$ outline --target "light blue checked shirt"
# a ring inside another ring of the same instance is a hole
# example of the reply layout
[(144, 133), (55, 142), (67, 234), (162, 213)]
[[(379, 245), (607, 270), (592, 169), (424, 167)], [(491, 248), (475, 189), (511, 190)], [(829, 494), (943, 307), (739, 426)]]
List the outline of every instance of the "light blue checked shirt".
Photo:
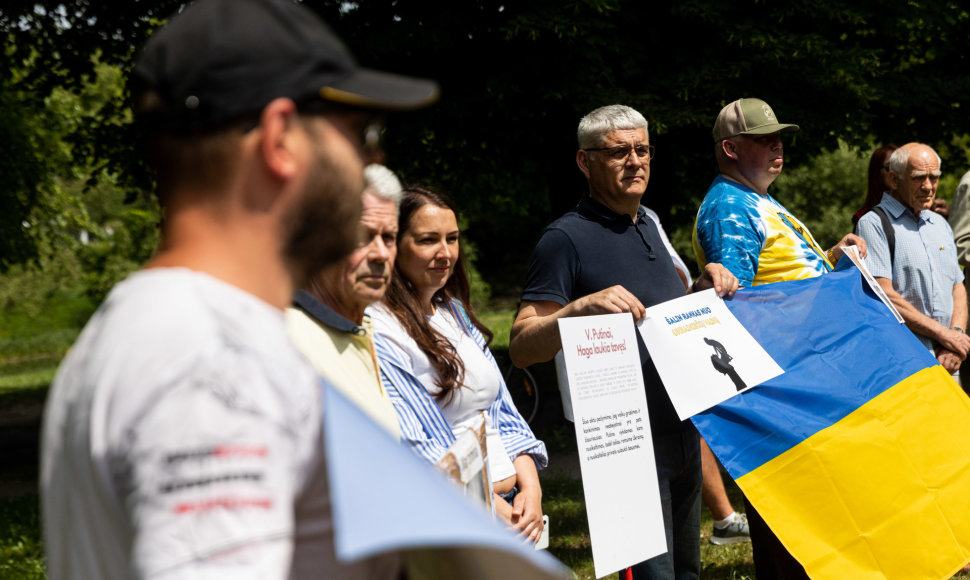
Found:
[[(381, 329), (389, 324), (400, 326), (396, 318), (385, 310), (371, 307), (367, 311), (374, 322), (375, 344), (382, 384), (390, 397), (398, 417), (403, 440), (409, 443), (414, 451), (431, 463), (437, 462), (456, 439), (454, 433), (428, 389), (416, 378), (411, 358), (419, 352), (417, 344), (411, 339), (407, 344), (389, 338)], [(484, 337), (468, 320), (459, 302), (453, 300), (447, 307), (466, 333), (480, 346), (500, 379), (499, 394), (486, 411), (489, 423), (498, 429), (505, 449), (511, 460), (524, 453), (532, 455), (538, 469), (543, 469), (549, 462), (544, 442), (537, 439), (514, 405), (496, 362), (487, 348)]]
[[(895, 261), (891, 264), (889, 249), (879, 216), (873, 212), (866, 213), (858, 222), (857, 233), (866, 240), (868, 255), (864, 262), (873, 276), (891, 279), (894, 289), (906, 300), (918, 310), (946, 327), (950, 326), (953, 309), (953, 287), (963, 281), (964, 277), (958, 263), (952, 230), (945, 219), (933, 211), (923, 209), (917, 219), (909, 209), (887, 192), (878, 205), (887, 213), (895, 235)], [(929, 350), (933, 351), (933, 341), (927, 337), (917, 336)]]

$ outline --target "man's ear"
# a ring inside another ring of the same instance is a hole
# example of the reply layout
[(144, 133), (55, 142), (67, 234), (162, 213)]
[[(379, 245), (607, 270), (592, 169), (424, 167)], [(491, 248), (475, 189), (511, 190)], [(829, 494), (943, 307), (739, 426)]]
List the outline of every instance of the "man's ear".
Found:
[(899, 191), (900, 180), (898, 175), (893, 171), (889, 169), (886, 184), (891, 191)]
[(581, 149), (577, 151), (576, 157), (576, 161), (577, 165), (586, 178), (589, 179), (590, 177), (589, 162), (589, 153), (586, 151)]
[(725, 139), (721, 141), (720, 145), (724, 154), (726, 157), (734, 160), (738, 160), (737, 147), (735, 143), (729, 139)]
[(259, 155), (269, 172), (276, 177), (282, 179), (287, 179), (293, 176), (299, 169), (296, 138), (298, 132), (297, 111), (295, 103), (287, 98), (278, 98), (268, 104), (263, 110), (260, 116), (258, 149)]

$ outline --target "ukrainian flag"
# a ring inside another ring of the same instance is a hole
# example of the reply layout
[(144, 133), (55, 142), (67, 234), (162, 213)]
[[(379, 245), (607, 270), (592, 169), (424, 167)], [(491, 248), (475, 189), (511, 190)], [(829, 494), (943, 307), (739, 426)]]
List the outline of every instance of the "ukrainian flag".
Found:
[(744, 493), (787, 548), (813, 578), (949, 578), (970, 560), (970, 399), (904, 325), (900, 325), (869, 288), (855, 266), (814, 279), (779, 283), (743, 290), (726, 305), (786, 373), (692, 418), (695, 424)]

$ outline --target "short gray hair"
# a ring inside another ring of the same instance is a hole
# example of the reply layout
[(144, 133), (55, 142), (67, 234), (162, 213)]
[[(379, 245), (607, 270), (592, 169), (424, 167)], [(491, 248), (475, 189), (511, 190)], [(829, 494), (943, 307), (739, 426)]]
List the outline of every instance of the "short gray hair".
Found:
[(602, 137), (608, 133), (619, 130), (628, 130), (643, 129), (649, 141), (648, 123), (641, 113), (630, 107), (623, 105), (615, 104), (598, 108), (585, 116), (580, 121), (577, 132), (578, 148), (583, 149), (600, 146)]
[(369, 193), (382, 200), (394, 202), (395, 206), (399, 209), (403, 188), (397, 176), (390, 170), (384, 166), (379, 164), (370, 164), (364, 168), (364, 192)]
[(938, 165), (938, 169), (942, 170), (942, 163), (941, 159), (934, 149), (921, 143), (914, 143), (899, 148), (892, 152), (887, 162), (889, 168), (897, 177), (902, 177), (907, 167), (910, 151), (917, 146), (922, 145), (930, 148), (933, 152), (937, 159)]

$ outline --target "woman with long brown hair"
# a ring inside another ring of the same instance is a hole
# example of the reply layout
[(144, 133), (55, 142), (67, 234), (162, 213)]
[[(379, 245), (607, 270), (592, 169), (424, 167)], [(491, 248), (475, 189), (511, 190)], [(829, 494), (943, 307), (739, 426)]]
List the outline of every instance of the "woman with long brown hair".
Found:
[(889, 170), (888, 161), (890, 156), (898, 147), (893, 144), (886, 144), (876, 149), (871, 155), (867, 172), (867, 194), (862, 207), (852, 216), (853, 227), (862, 216), (881, 201), (884, 192), (888, 191), (888, 176)]
[(395, 272), (383, 302), (367, 309), (374, 324), (375, 340), (382, 381), (397, 411), (403, 437), (421, 457), (435, 464), (455, 440), (455, 434), (485, 413), (488, 466), (495, 494), (493, 498), (497, 514), (531, 541), (537, 541), (542, 529), (541, 492), (537, 472), (548, 462), (544, 444), (537, 440), (512, 403), (500, 371), (488, 349), (491, 333), (475, 316), (469, 303), (469, 284), (462, 257), (457, 213), (452, 203), (443, 195), (421, 187), (406, 187), (400, 206)]

